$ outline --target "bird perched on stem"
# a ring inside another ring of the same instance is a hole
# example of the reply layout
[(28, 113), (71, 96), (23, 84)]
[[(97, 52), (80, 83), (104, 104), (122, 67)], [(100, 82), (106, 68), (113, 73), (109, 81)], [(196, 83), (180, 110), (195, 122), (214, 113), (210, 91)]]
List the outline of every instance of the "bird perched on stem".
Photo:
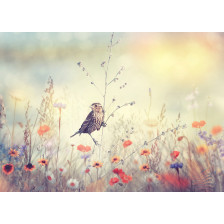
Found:
[(104, 111), (101, 104), (99, 103), (93, 103), (90, 107), (92, 110), (88, 115), (84, 122), (82, 124), (79, 130), (70, 137), (73, 137), (78, 134), (82, 134), (85, 133), (89, 134), (92, 139), (97, 146), (98, 144), (98, 142), (92, 137), (91, 133), (95, 131), (95, 130), (99, 131), (102, 125), (104, 128), (106, 125), (106, 123), (104, 123)]

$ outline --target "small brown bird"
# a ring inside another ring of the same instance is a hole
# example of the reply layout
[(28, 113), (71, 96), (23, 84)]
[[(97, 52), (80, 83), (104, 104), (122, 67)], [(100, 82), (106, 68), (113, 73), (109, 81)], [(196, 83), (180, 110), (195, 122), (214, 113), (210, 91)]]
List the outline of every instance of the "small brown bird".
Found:
[(101, 104), (99, 103), (93, 103), (90, 107), (92, 110), (88, 115), (84, 122), (82, 124), (80, 129), (74, 134), (70, 137), (73, 137), (78, 134), (86, 133), (89, 134), (96, 145), (98, 144), (96, 140), (92, 137), (91, 133), (95, 131), (95, 130), (99, 131), (102, 125), (103, 126), (105, 127), (106, 125), (104, 122), (104, 111)]

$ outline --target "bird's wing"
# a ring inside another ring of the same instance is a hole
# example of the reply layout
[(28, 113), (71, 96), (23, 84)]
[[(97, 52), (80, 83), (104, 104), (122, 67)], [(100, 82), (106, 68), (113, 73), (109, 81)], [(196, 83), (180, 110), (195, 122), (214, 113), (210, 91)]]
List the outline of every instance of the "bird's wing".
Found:
[(80, 133), (83, 133), (84, 132), (87, 127), (88, 129), (88, 127), (91, 122), (93, 118), (93, 111), (91, 111), (88, 115), (85, 120), (81, 126), (81, 128), (79, 130)]

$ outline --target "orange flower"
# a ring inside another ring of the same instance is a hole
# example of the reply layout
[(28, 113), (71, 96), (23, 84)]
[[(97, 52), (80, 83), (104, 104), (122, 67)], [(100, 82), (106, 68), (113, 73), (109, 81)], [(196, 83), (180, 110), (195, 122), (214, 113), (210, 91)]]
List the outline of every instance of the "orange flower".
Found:
[(9, 155), (12, 157), (18, 157), (19, 156), (19, 152), (17, 150), (11, 149), (10, 148)]
[(212, 135), (216, 135), (220, 133), (220, 131), (221, 133), (223, 129), (222, 126), (214, 126), (211, 131)]
[(147, 156), (151, 153), (149, 149), (142, 149), (141, 151), (141, 155)]
[(40, 129), (39, 127), (38, 132), (39, 136), (43, 136), (42, 135), (50, 130), (50, 127), (46, 125), (42, 125), (44, 126), (40, 126)]
[(120, 159), (120, 157), (118, 156), (114, 156), (111, 158), (111, 162), (114, 163), (119, 163)]
[(30, 163), (28, 163), (28, 164), (24, 166), (24, 170), (26, 171), (30, 171), (30, 172), (34, 170), (35, 169), (35, 165), (33, 165)]
[(199, 122), (195, 121), (192, 123), (192, 127), (195, 128), (199, 128), (203, 127), (206, 123), (206, 122), (202, 120), (202, 121)]
[(94, 162), (92, 166), (96, 168), (101, 168), (103, 164), (103, 163), (96, 161), (98, 162)]
[(124, 140), (123, 147), (125, 148), (131, 145), (132, 143), (132, 141), (130, 140), (126, 140), (125, 142)]
[(10, 163), (3, 165), (2, 168), (3, 173), (7, 174), (5, 175), (10, 175), (14, 170), (14, 165)]
[(158, 174), (155, 174), (155, 176), (158, 180), (162, 180), (162, 176)]
[(81, 144), (77, 146), (77, 150), (81, 151), (82, 152), (87, 152), (91, 150), (91, 147), (89, 146), (85, 146)]
[(149, 169), (149, 168), (148, 164), (144, 164), (142, 165), (138, 168), (142, 171), (148, 171)]
[(41, 165), (44, 166), (48, 165), (48, 160), (46, 159), (41, 159), (37, 162)]
[(199, 145), (197, 148), (197, 152), (200, 154), (204, 154), (208, 152), (208, 148), (207, 145)]

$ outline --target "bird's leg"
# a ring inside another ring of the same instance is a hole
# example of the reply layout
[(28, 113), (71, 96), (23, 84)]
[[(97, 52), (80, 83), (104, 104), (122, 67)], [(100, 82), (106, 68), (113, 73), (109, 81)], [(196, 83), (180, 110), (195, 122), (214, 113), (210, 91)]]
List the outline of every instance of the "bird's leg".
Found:
[(91, 134), (89, 134), (95, 144), (95, 145), (99, 145), (99, 143), (93, 138)]

